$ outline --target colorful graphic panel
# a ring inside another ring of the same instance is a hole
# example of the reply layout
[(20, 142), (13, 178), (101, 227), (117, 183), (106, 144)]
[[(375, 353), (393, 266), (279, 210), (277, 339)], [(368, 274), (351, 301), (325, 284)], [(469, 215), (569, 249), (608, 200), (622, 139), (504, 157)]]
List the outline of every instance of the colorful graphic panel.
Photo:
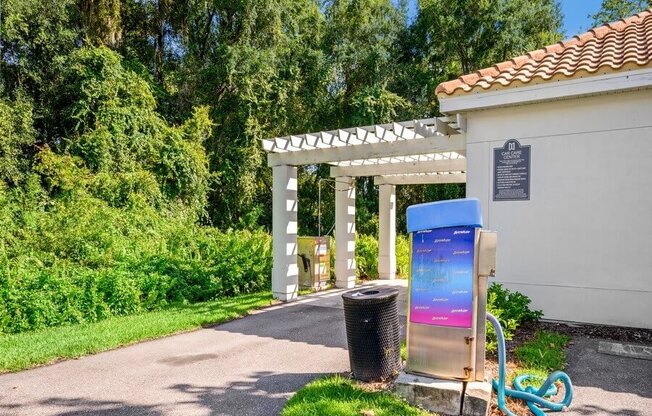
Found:
[(475, 227), (450, 227), (414, 232), (412, 240), (411, 286), (410, 301), (410, 322), (432, 325), (467, 328), (472, 328), (474, 247)]

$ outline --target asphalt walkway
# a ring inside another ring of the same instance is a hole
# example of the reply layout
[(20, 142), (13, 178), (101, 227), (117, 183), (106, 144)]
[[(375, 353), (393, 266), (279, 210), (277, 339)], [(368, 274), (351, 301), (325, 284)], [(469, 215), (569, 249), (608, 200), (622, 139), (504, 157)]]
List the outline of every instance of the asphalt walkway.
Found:
[[(332, 373), (349, 371), (340, 289), (302, 297), (298, 302), (266, 308), (247, 317), (214, 327), (164, 338), (31, 370), (0, 376), (0, 415), (15, 416), (57, 415), (140, 416), (178, 415), (189, 416), (221, 415), (253, 416), (278, 415), (287, 399), (297, 390), (313, 379)], [(405, 311), (405, 289), (401, 293), (401, 311)], [(405, 281), (390, 282), (404, 289)]]
[(568, 367), (566, 370), (571, 378), (574, 388), (574, 398), (570, 411), (563, 416), (610, 416), (614, 415), (623, 416), (652, 416), (652, 361), (643, 359), (610, 355), (598, 352), (599, 339), (575, 337), (567, 352)]
[[(302, 297), (298, 302), (266, 308), (247, 317), (211, 328), (164, 338), (31, 370), (0, 376), (0, 416), (59, 416), (86, 415), (109, 416), (166, 416), (170, 415), (197, 416), (254, 416), (278, 415), (284, 404), (293, 393), (311, 380), (325, 375), (349, 370), (340, 289)], [(575, 338), (568, 351), (568, 371), (575, 388), (575, 395), (569, 416), (599, 415), (652, 416), (652, 361), (602, 354), (597, 351), (599, 339)], [(390, 282), (400, 288), (399, 311), (406, 312), (406, 281)], [(389, 282), (373, 282), (383, 285)]]

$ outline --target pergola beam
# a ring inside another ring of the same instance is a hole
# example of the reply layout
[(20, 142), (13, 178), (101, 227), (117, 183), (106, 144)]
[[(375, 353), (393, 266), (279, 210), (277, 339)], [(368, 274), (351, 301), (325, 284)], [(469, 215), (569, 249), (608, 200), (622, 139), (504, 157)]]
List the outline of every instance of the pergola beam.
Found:
[(291, 151), (279, 153), (268, 153), (268, 163), (270, 167), (284, 165), (296, 166), (301, 165), (339, 162), (351, 160), (414, 155), (430, 153), (459, 152), (464, 152), (466, 148), (466, 136), (461, 134), (450, 136), (437, 135), (429, 137), (406, 140), (399, 140), (388, 142), (383, 142), (326, 148), (318, 148), (299, 151)]
[(376, 184), (380, 185), (379, 196), (379, 273), (381, 278), (395, 278), (396, 268), (395, 245), (396, 185), (426, 183), (466, 182), (466, 138), (462, 131), (464, 127), (459, 118), (433, 118), (285, 136), (262, 140), (261, 145), (268, 154), (268, 165), (273, 168), (273, 256), (272, 289), (275, 298), (287, 301), (295, 299), (298, 292), (297, 233), (297, 166), (327, 163), (332, 164), (331, 176), (336, 177), (335, 190), (336, 288), (354, 288), (356, 281), (355, 246), (355, 176), (374, 176)]
[(398, 163), (392, 163), (374, 164), (355, 166), (336, 166), (330, 168), (330, 177), (350, 176), (350, 177), (373, 176), (409, 174), (429, 173), (459, 171), (466, 171), (466, 158), (460, 158), (458, 159), (447, 159), (420, 161), (414, 161)]
[(456, 183), (466, 183), (466, 173), (443, 173), (439, 174), (424, 174), (402, 175), (393, 175), (375, 176), (374, 181), (375, 185), (387, 185), (385, 184), (395, 185), (433, 184)]

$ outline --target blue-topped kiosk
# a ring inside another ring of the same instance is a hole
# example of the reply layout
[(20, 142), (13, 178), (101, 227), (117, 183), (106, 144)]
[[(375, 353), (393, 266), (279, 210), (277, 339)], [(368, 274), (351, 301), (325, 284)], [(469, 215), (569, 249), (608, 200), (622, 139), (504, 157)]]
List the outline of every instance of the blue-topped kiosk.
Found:
[[(496, 233), (484, 230), (479, 199), (463, 199), (428, 203), (411, 206), (407, 209), (407, 226), (410, 237), (411, 262), (408, 295), (407, 358), (405, 370), (396, 381), (396, 391), (409, 401), (440, 414), (486, 414), (491, 399), (491, 385), (485, 377), (485, 344), (487, 289), (488, 277), (494, 275), (496, 254)], [(467, 394), (475, 397), (467, 398)]]
[(411, 206), (407, 210), (407, 227), (410, 234), (411, 254), (407, 341), (407, 372), (440, 378), (464, 381), (484, 381), (487, 278), (495, 273), (496, 233), (482, 230), (482, 217), (480, 203), (477, 199), (465, 199), (427, 203)]
[[(533, 415), (546, 416), (544, 410), (561, 411), (569, 407), (573, 397), (571, 380), (564, 372), (556, 371), (549, 375), (538, 389), (526, 384), (541, 377), (533, 375), (521, 375), (514, 380), (513, 389), (506, 387), (505, 344), (498, 320), (486, 311), (488, 278), (495, 275), (497, 234), (483, 229), (482, 215), (479, 199), (463, 199), (428, 203), (411, 206), (407, 208), (407, 227), (410, 234), (411, 264), (409, 283), (407, 345), (407, 362), (404, 373), (396, 380), (396, 391), (410, 401), (442, 414), (486, 415), (489, 407), (492, 385), (497, 393), (498, 406), (507, 415), (514, 415), (506, 406), (505, 396), (525, 400)], [(497, 381), (485, 374), (486, 320), (491, 322), (497, 334), (499, 366)], [(557, 403), (547, 399), (557, 393), (556, 381), (564, 385), (564, 398)]]

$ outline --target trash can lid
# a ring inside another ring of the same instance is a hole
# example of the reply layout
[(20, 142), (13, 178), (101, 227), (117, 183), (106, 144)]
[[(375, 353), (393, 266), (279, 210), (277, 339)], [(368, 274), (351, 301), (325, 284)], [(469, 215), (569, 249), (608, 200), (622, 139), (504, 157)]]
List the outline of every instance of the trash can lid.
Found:
[(399, 292), (398, 289), (390, 287), (362, 287), (342, 294), (343, 302), (350, 303), (348, 302), (357, 303), (374, 303), (386, 301), (389, 301), (397, 297)]

